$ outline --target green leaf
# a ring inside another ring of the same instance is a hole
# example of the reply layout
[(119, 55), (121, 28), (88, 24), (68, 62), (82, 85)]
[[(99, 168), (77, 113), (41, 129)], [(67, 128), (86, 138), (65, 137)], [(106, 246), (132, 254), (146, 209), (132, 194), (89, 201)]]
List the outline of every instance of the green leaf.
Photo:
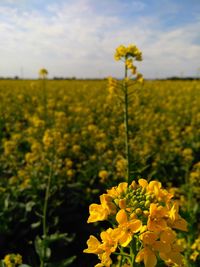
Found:
[(68, 243), (73, 241), (74, 237), (74, 235), (70, 235), (69, 237), (68, 233), (55, 233), (47, 237), (47, 241), (48, 243), (52, 243), (57, 241), (60, 240), (64, 240), (68, 242)]
[(45, 260), (47, 261), (51, 256), (51, 250), (48, 246), (46, 249), (46, 253), (45, 257), (46, 255)]
[(42, 259), (46, 261), (50, 258), (51, 254), (51, 250), (48, 246), (49, 243), (46, 237), (46, 239), (41, 239), (38, 235), (35, 240), (35, 249), (37, 254), (39, 255), (40, 259)]
[(41, 221), (39, 221), (31, 224), (31, 228), (34, 229), (40, 226), (41, 225)]
[(28, 203), (27, 201), (25, 208), (27, 212), (30, 212), (32, 209), (34, 205), (35, 207), (35, 202), (33, 201), (29, 201)]
[(193, 208), (193, 213), (196, 214), (197, 213), (199, 208), (199, 204), (196, 202)]
[(19, 267), (31, 267), (31, 266), (26, 264), (23, 264), (19, 265)]

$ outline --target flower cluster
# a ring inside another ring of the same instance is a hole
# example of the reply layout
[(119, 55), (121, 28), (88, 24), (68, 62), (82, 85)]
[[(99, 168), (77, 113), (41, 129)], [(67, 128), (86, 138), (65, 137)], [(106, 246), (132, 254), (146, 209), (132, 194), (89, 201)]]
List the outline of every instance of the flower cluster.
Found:
[(6, 267), (14, 267), (19, 265), (22, 264), (22, 256), (19, 254), (8, 254), (4, 257), (3, 261)]
[(192, 255), (191, 253), (190, 258), (193, 262), (194, 261), (198, 260), (196, 259), (199, 258), (200, 254), (200, 236), (199, 236), (192, 245), (191, 247), (192, 251)]
[(124, 249), (129, 249), (129, 257), (125, 258), (123, 263), (132, 264), (131, 256), (138, 263), (143, 260), (145, 267), (152, 267), (156, 266), (158, 260), (163, 260), (167, 265), (176, 264), (182, 267), (182, 247), (178, 244), (175, 229), (187, 231), (187, 223), (179, 214), (179, 209), (177, 203), (172, 201), (173, 195), (163, 188), (160, 182), (152, 180), (149, 184), (145, 179), (139, 179), (137, 184), (134, 180), (130, 186), (125, 182), (121, 183), (117, 186), (107, 190), (107, 193), (100, 196), (100, 204), (91, 204), (89, 208), (90, 215), (88, 219), (88, 223), (107, 220), (111, 223), (112, 227), (100, 233), (100, 241), (92, 234), (87, 242), (88, 248), (83, 251), (86, 253), (92, 253), (97, 254), (101, 262), (96, 267), (110, 266), (112, 263), (111, 254), (116, 252), (118, 248), (120, 252)]
[(114, 56), (115, 60), (122, 60), (125, 62), (125, 66), (127, 70), (130, 70), (131, 74), (132, 75), (136, 75), (135, 80), (140, 83), (144, 82), (143, 81), (143, 77), (142, 74), (137, 72), (137, 69), (135, 65), (134, 64), (134, 60), (137, 61), (142, 61), (142, 53), (136, 46), (131, 44), (132, 45), (130, 45), (126, 47), (123, 45), (121, 45), (117, 48)]
[(189, 181), (192, 188), (193, 189), (193, 193), (197, 199), (199, 199), (200, 193), (200, 162), (197, 162), (193, 167), (190, 173), (189, 177)]
[(119, 60), (123, 58), (127, 58), (131, 57), (138, 61), (142, 61), (142, 53), (136, 46), (131, 44), (127, 47), (123, 46), (125, 45), (121, 45), (116, 49), (115, 56), (114, 55), (115, 59), (115, 60)]
[(141, 83), (143, 83), (143, 78), (142, 74), (137, 71), (137, 68), (134, 63), (136, 61), (142, 61), (142, 52), (134, 45), (130, 45), (126, 47), (124, 45), (120, 45), (116, 50), (114, 57), (117, 61), (121, 60), (124, 62), (125, 70), (125, 76), (123, 80), (121, 81), (115, 79), (111, 77), (108, 77), (108, 92), (109, 90), (108, 101), (112, 99), (114, 95), (116, 95), (120, 98), (119, 92), (121, 91), (123, 94), (126, 93), (132, 93), (128, 89), (134, 85), (134, 82)]
[(42, 79), (46, 79), (48, 74), (48, 71), (44, 68), (43, 68), (39, 70), (39, 77)]

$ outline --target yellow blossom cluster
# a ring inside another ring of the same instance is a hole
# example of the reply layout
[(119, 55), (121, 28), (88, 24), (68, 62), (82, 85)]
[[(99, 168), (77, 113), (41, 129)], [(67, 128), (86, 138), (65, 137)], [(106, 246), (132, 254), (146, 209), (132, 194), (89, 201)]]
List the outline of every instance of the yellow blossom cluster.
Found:
[(192, 254), (190, 255), (190, 259), (195, 262), (200, 255), (200, 236), (199, 236), (192, 245), (191, 247), (192, 251)]
[(115, 60), (122, 60), (126, 63), (125, 64), (126, 69), (130, 70), (131, 74), (132, 75), (136, 75), (135, 79), (136, 81), (141, 83), (143, 82), (143, 78), (142, 74), (137, 72), (137, 69), (134, 63), (134, 59), (136, 61), (142, 61), (142, 53), (135, 45), (131, 44), (126, 47), (123, 45), (121, 45), (117, 48), (114, 56)]
[(119, 60), (126, 57), (131, 57), (136, 59), (134, 60), (141, 61), (142, 59), (142, 52), (135, 46), (137, 45), (130, 44), (129, 46), (125, 47), (124, 45), (120, 45), (116, 50), (115, 55), (115, 60)]
[[(89, 180), (93, 177), (102, 181), (98, 174), (102, 168), (109, 172), (111, 180), (117, 180), (125, 176), (123, 165), (118, 159), (123, 159), (124, 138), (122, 126), (123, 113), (122, 108), (108, 100), (107, 81), (76, 81), (47, 81), (47, 116), (44, 118), (44, 105), (42, 99), (42, 94), (39, 81), (34, 81), (34, 88), (30, 87), (30, 81), (16, 81), (11, 84), (7, 81), (1, 81), (0, 96), (2, 100), (0, 108), (1, 118), (0, 124), (1, 128), (1, 154), (0, 161), (3, 173), (10, 179), (22, 182), (29, 176), (32, 180), (32, 172), (41, 172), (41, 165), (45, 166), (45, 159), (49, 157), (49, 151), (54, 150), (56, 156), (61, 163), (62, 169), (56, 171), (66, 182), (73, 177), (78, 177), (81, 169), (84, 170), (84, 178)], [(198, 152), (200, 147), (199, 128), (200, 122), (199, 93), (199, 83), (160, 81), (148, 81), (142, 89), (135, 92), (134, 99), (129, 107), (130, 147), (133, 162), (136, 162), (136, 168), (143, 170), (149, 164), (148, 175), (152, 175), (165, 182), (169, 181), (173, 183), (173, 176), (179, 184), (182, 183), (184, 175), (180, 172), (186, 165), (198, 162)], [(74, 163), (70, 167), (65, 165), (66, 157)], [(28, 174), (23, 176), (17, 173), (21, 169)], [(26, 188), (26, 181), (21, 187)], [(193, 91), (194, 97), (189, 99)], [(115, 80), (112, 85), (116, 86)], [(94, 173), (90, 174), (93, 168)]]
[(3, 261), (6, 267), (15, 267), (21, 264), (22, 264), (22, 256), (19, 254), (8, 254), (4, 257)]
[(123, 80), (122, 81), (115, 79), (111, 77), (108, 78), (108, 90), (109, 94), (107, 98), (108, 102), (112, 102), (114, 96), (116, 96), (123, 101), (123, 96), (121, 96), (120, 93), (123, 95), (130, 94), (128, 95), (135, 93), (130, 91), (131, 87), (133, 87), (135, 83), (135, 82), (142, 83), (143, 83), (143, 78), (142, 74), (137, 71), (137, 67), (135, 65), (135, 61), (141, 61), (142, 59), (142, 53), (136, 46), (131, 44), (131, 45), (127, 46), (121, 45), (117, 48), (114, 57), (116, 61), (121, 60), (124, 62), (125, 68), (125, 76)]
[(47, 77), (48, 73), (48, 71), (44, 68), (43, 68), (39, 70), (39, 77), (43, 79), (45, 79)]
[(88, 248), (83, 251), (86, 253), (92, 253), (97, 254), (100, 261), (95, 267), (109, 267), (112, 263), (111, 254), (116, 252), (119, 248), (130, 248), (131, 252), (136, 241), (140, 250), (136, 251), (135, 260), (138, 263), (143, 260), (145, 267), (154, 267), (157, 263), (157, 259), (164, 261), (167, 266), (171, 266), (171, 264), (176, 264), (183, 267), (182, 257), (181, 253), (183, 249), (177, 242), (177, 236), (175, 230), (187, 231), (187, 223), (179, 214), (179, 209), (177, 203), (172, 201), (173, 195), (163, 188), (160, 182), (156, 181), (152, 181), (148, 183), (146, 179), (139, 179), (137, 184), (134, 180), (130, 186), (125, 182), (121, 183), (117, 186), (107, 190), (107, 193), (100, 196), (100, 204), (91, 204), (89, 208), (89, 214), (88, 223), (107, 220), (111, 223), (112, 227), (100, 233), (100, 241), (92, 234), (87, 242)]
[(198, 200), (199, 198), (200, 200), (200, 162), (197, 162), (193, 167), (190, 173), (189, 178), (190, 186), (191, 184), (193, 192)]

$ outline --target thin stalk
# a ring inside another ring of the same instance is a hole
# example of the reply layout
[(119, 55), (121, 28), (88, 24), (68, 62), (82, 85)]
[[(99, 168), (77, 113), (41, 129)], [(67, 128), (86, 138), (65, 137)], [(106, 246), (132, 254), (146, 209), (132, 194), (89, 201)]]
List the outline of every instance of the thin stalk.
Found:
[(52, 177), (52, 166), (50, 166), (50, 170), (47, 183), (47, 187), (46, 187), (44, 203), (43, 210), (42, 222), (43, 230), (43, 241), (44, 239), (43, 255), (42, 259), (39, 260), (41, 260), (40, 267), (44, 267), (45, 266), (46, 252), (47, 252), (46, 239), (48, 234), (47, 223), (47, 216), (48, 202), (50, 194), (50, 189)]
[[(125, 152), (127, 163), (126, 176), (128, 184), (130, 181), (130, 152), (129, 137), (129, 133), (128, 116), (128, 86), (125, 81), (124, 84), (124, 117), (125, 135)], [(125, 64), (125, 80), (126, 80), (128, 72), (127, 66)]]
[(47, 121), (47, 95), (46, 82), (46, 78), (43, 78), (42, 80), (42, 84), (43, 98), (44, 113), (44, 120), (46, 124)]

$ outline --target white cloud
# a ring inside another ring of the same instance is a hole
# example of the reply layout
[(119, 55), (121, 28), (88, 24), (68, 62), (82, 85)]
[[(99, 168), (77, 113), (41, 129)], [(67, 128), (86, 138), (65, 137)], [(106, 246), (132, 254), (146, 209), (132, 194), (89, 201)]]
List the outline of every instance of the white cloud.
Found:
[[(200, 19), (195, 23), (174, 29), (170, 30), (164, 30), (158, 27), (159, 19), (152, 16), (146, 17), (138, 17), (133, 14), (134, 19), (127, 19), (115, 14), (109, 14), (109, 12), (98, 12), (91, 4), (91, 0), (78, 0), (63, 2), (63, 4), (54, 4), (46, 7), (47, 11), (34, 10), (28, 11), (20, 9), (0, 6), (0, 15), (2, 18), (0, 22), (0, 36), (1, 40), (0, 47), (0, 76), (7, 75), (20, 75), (20, 70), (23, 65), (24, 75), (30, 77), (37, 77), (38, 69), (44, 66), (49, 70), (50, 76), (65, 76), (92, 77), (113, 75), (120, 76), (122, 72), (121, 65), (114, 62), (113, 57), (114, 49), (121, 43), (127, 44), (133, 42), (137, 44), (144, 54), (144, 60), (139, 67), (144, 73), (146, 77), (152, 77), (159, 73), (162, 77), (180, 74), (181, 70), (187, 75), (196, 74), (196, 70), (200, 65), (198, 58), (200, 51), (200, 46), (196, 41), (199, 37)], [(138, 0), (138, 10), (142, 10), (145, 7)]]

